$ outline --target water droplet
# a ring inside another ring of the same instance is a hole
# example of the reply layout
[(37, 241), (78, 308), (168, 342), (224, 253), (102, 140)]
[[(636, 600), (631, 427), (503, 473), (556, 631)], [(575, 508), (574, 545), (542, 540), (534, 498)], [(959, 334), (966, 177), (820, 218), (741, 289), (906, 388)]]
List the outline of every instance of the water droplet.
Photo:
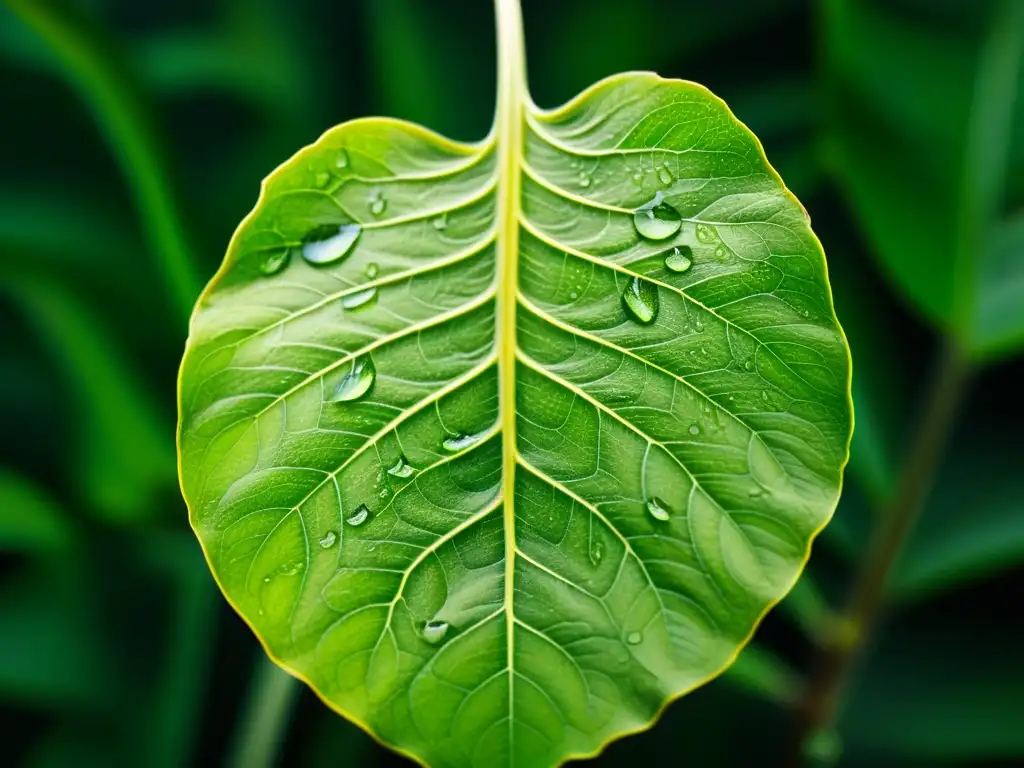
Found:
[(664, 240), (676, 234), (681, 229), (681, 216), (674, 208), (663, 202), (662, 192), (658, 191), (652, 200), (637, 209), (634, 214), (634, 224), (637, 231), (642, 237), (653, 240)]
[(657, 520), (663, 522), (669, 520), (670, 514), (659, 497), (653, 497), (646, 502), (647, 511)]
[(639, 645), (642, 641), (642, 634), (639, 632), (632, 632), (627, 635), (626, 641), (631, 645)]
[(379, 268), (377, 264), (373, 262), (367, 264), (365, 271), (366, 277), (371, 280), (376, 279), (379, 273)]
[(602, 561), (604, 547), (602, 542), (597, 541), (592, 544), (589, 555), (593, 565), (597, 565)]
[(715, 251), (715, 256), (720, 260), (724, 259), (726, 254), (726, 249), (722, 246), (718, 246)]
[(409, 478), (415, 473), (415, 469), (409, 464), (405, 456), (399, 456), (395, 464), (387, 470), (390, 475), (401, 478)]
[(745, 371), (752, 372), (754, 369), (754, 363), (752, 359), (748, 359), (744, 364)]
[(448, 225), (448, 214), (446, 212), (435, 217), (432, 221), (433, 228), (438, 231), (444, 231)]
[(425, 641), (433, 645), (440, 643), (444, 638), (447, 633), (449, 626), (447, 622), (436, 620), (425, 621), (422, 634)]
[(319, 541), (320, 546), (325, 549), (329, 548), (335, 544), (337, 537), (335, 533), (332, 531), (323, 536)]
[(286, 248), (282, 248), (271, 252), (266, 256), (260, 266), (260, 271), (265, 275), (269, 276), (278, 273), (287, 265), (290, 255), (290, 250)]
[(686, 246), (680, 246), (672, 249), (665, 257), (664, 264), (667, 269), (673, 272), (679, 273), (686, 272), (692, 265), (692, 251), (690, 247)]
[(270, 576), (266, 576), (263, 580), (264, 583), (268, 583), (271, 581), (271, 577)]
[(700, 427), (695, 423), (690, 426), (688, 430), (689, 434), (695, 436), (700, 433)]
[(346, 522), (351, 526), (360, 526), (369, 518), (369, 508), (364, 504), (359, 506), (353, 514), (346, 518)]
[(622, 297), (625, 305), (629, 313), (634, 319), (643, 324), (649, 324), (657, 317), (659, 303), (657, 287), (651, 282), (634, 277), (629, 283)]
[(579, 186), (585, 188), (589, 187), (591, 183), (591, 179), (589, 175), (584, 171), (580, 171), (578, 177), (578, 182)]
[(695, 321), (694, 326), (695, 330), (699, 333), (702, 333), (704, 330), (704, 326), (701, 320), (698, 317)]
[(345, 224), (337, 227), (330, 225), (313, 230), (307, 237), (302, 248), (302, 255), (310, 263), (320, 265), (333, 262), (345, 256), (352, 250), (363, 230), (359, 224)]
[(672, 183), (674, 179), (672, 174), (667, 167), (663, 166), (658, 170), (658, 175), (659, 179), (663, 184), (668, 185)]
[(459, 452), (469, 447), (481, 440), (482, 434), (460, 434), (446, 438), (443, 442), (443, 447), (450, 452)]
[(696, 226), (696, 236), (699, 242), (707, 244), (710, 243), (714, 243), (718, 241), (718, 236), (717, 232), (712, 226), (702, 223), (698, 223)]
[(353, 401), (365, 395), (371, 387), (375, 379), (375, 369), (371, 359), (367, 357), (356, 358), (350, 371), (338, 384), (333, 395), (330, 399), (333, 402), (340, 402)]
[(768, 401), (769, 397), (767, 390), (762, 390), (761, 394), (762, 398), (764, 401)]
[(642, 184), (644, 174), (642, 170), (637, 170), (632, 176), (632, 180), (638, 185)]
[(570, 294), (570, 298), (575, 301), (578, 297), (578, 293), (576, 291), (572, 291)]
[(348, 167), (349, 161), (349, 157), (347, 151), (343, 149), (341, 149), (336, 157), (335, 163), (336, 167), (340, 168), (344, 168)]
[(383, 195), (380, 191), (374, 191), (368, 199), (368, 206), (372, 215), (380, 217), (385, 211), (387, 206), (387, 202)]
[(805, 309), (801, 313), (801, 315), (805, 318), (809, 317), (809, 311)]
[(314, 180), (315, 186), (322, 189), (327, 186), (331, 179), (331, 175), (327, 172), (323, 171), (324, 172), (319, 172), (315, 175)]
[(355, 310), (368, 304), (376, 298), (378, 292), (376, 287), (373, 287), (341, 297), (341, 304), (344, 310)]

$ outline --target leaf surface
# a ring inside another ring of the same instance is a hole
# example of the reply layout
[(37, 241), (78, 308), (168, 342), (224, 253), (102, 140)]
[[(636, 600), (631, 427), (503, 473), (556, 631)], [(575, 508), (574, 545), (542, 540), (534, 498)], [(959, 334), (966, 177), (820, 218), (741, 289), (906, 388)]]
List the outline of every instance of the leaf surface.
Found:
[(385, 119), (359, 120), (334, 128), (271, 174), (196, 310), (180, 379), (182, 484), (194, 525), (222, 589), (280, 663), (310, 683), (328, 703), (393, 747), (431, 766), (551, 765), (596, 752), (613, 737), (648, 727), (668, 701), (714, 677), (732, 662), (763, 614), (796, 582), (813, 537), (835, 508), (851, 430), (848, 351), (832, 309), (823, 256), (801, 207), (768, 165), (756, 139), (705, 88), (648, 74), (625, 74), (602, 81), (559, 110), (539, 111), (524, 94), (516, 61), (503, 54), (495, 131), (480, 145), (456, 144), (413, 125)]

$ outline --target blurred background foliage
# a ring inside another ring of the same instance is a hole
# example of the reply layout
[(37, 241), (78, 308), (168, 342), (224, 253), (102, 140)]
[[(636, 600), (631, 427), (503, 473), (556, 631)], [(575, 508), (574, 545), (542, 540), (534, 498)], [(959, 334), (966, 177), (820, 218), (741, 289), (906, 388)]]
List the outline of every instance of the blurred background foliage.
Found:
[[(6, 0), (0, 7), (0, 324), (0, 631), (0, 700), (6, 732), (0, 763), (27, 766), (391, 766), (404, 764), (265, 663), (255, 640), (215, 591), (177, 492), (174, 452), (175, 378), (191, 304), (270, 170), (333, 124), (372, 113), (408, 118), (460, 139), (481, 139), (493, 115), (494, 47), (491, 3), (480, 0)], [(886, 519), (920, 503), (920, 516), (887, 578), (882, 619), (868, 636), (841, 699), (837, 725), (813, 736), (802, 760), (846, 766), (1006, 766), (1024, 764), (1024, 471), (1024, 2), (1017, 0), (523, 0), (532, 93), (541, 106), (556, 106), (604, 75), (635, 68), (698, 81), (720, 94), (763, 141), (769, 158), (807, 207), (828, 255), (838, 313), (853, 347), (857, 430), (843, 498), (797, 589), (766, 621), (731, 673), (669, 707), (657, 728), (608, 747), (598, 764), (789, 765), (795, 707), (838, 625), (835, 617)], [(956, 419), (929, 434), (920, 414), (944, 390)], [(961, 386), (947, 387), (951, 354)], [(905, 499), (909, 471), (921, 486)]]

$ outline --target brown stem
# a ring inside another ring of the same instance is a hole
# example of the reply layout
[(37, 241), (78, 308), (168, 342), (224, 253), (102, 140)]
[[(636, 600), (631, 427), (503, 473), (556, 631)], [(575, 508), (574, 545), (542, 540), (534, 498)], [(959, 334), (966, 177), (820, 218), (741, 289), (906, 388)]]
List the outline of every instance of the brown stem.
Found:
[(970, 377), (970, 366), (955, 342), (949, 342), (945, 346), (931, 382), (929, 393), (894, 495), (885, 508), (849, 597), (846, 607), (831, 624), (822, 640), (813, 675), (799, 705), (799, 722), (793, 766), (803, 765), (805, 749), (810, 738), (830, 730), (834, 725), (853, 664), (857, 661), (883, 608), (887, 578), (931, 488), (937, 466), (949, 437), (955, 414)]

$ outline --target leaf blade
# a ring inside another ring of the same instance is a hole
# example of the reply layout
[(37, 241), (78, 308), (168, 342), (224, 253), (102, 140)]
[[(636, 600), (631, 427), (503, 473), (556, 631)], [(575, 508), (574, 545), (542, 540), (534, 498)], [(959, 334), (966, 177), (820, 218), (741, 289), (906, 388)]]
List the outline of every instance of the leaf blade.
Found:
[[(718, 674), (733, 661), (765, 611), (793, 586), (810, 544), (833, 510), (850, 435), (848, 351), (831, 309), (821, 252), (802, 210), (764, 160), (759, 144), (717, 99), (695, 85), (635, 73), (603, 81), (560, 110), (531, 112), (510, 134), (523, 133), (524, 157), (500, 131), (480, 146), (455, 144), (395, 120), (358, 121), (338, 127), (270, 175), (256, 209), (237, 232), (222, 270), (199, 302), (181, 378), (181, 478), (194, 525), (225, 593), (277, 658), (347, 716), (405, 754), (433, 764), (551, 764), (598, 751), (610, 738), (648, 726), (669, 700)], [(634, 210), (651, 199), (655, 184), (679, 213), (679, 240), (694, 249), (694, 265), (682, 273), (665, 269), (663, 251), (675, 243), (647, 241), (634, 228)], [(309, 232), (329, 225), (362, 227), (355, 249), (330, 265), (306, 265), (300, 253)], [(323, 401), (352, 361), (371, 354), (376, 378), (362, 395), (332, 410)], [(626, 278), (648, 280), (661, 298), (655, 322), (631, 326), (621, 296)], [(292, 254), (285, 270), (267, 279), (258, 265), (284, 247)], [(339, 312), (340, 296), (376, 288), (375, 302)], [(620, 121), (585, 137), (586, 116), (611, 112)], [(623, 161), (652, 163), (640, 186), (623, 173)], [(581, 183), (577, 155), (596, 165), (599, 152), (611, 160)], [(652, 158), (685, 157), (662, 175)], [(409, 481), (394, 485), (394, 466), (414, 468)], [(508, 181), (521, 171), (521, 195)]]

